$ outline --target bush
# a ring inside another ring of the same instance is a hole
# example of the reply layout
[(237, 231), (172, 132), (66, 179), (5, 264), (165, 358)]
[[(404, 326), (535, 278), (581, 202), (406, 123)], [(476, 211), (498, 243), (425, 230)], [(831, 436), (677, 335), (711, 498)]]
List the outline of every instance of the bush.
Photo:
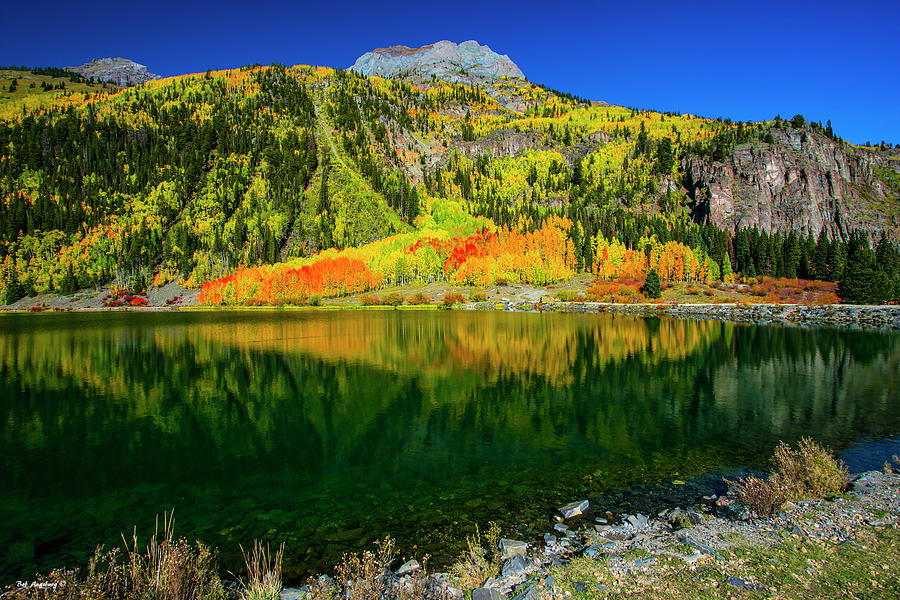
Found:
[(499, 573), (501, 558), (498, 551), (501, 531), (496, 523), (491, 522), (486, 533), (482, 534), (476, 525), (475, 534), (466, 538), (467, 547), (460, 560), (451, 567), (451, 572), (458, 577), (460, 586), (464, 589), (480, 587), (482, 583), (490, 577), (494, 577)]
[(726, 480), (730, 487), (731, 494), (742, 504), (757, 515), (763, 517), (773, 514), (785, 501), (784, 497), (770, 481), (753, 476), (749, 476), (734, 482)]
[(608, 302), (612, 301), (623, 302), (632, 301), (641, 302), (645, 301), (644, 295), (640, 292), (641, 285), (639, 281), (631, 279), (619, 279), (615, 281), (608, 281), (597, 279), (593, 284), (585, 293), (588, 299), (594, 302)]
[(397, 292), (393, 292), (386, 294), (381, 297), (381, 304), (397, 307), (403, 303), (404, 299), (403, 295)]
[(779, 444), (772, 459), (774, 470), (766, 481), (752, 476), (734, 482), (728, 481), (732, 492), (742, 503), (761, 517), (768, 516), (778, 509), (785, 501), (797, 501), (805, 499), (816, 499), (843, 492), (847, 488), (848, 478), (847, 467), (822, 446), (808, 438), (801, 438), (796, 450), (783, 442)]
[(848, 473), (845, 465), (834, 457), (828, 450), (809, 438), (800, 438), (797, 451), (782, 442), (776, 449), (773, 460), (775, 471), (770, 479), (775, 479), (774, 483), (783, 490), (786, 500), (796, 501), (808, 498), (820, 498), (845, 491), (848, 481)]
[(445, 307), (449, 307), (457, 304), (461, 304), (465, 302), (465, 300), (462, 294), (458, 292), (451, 292), (444, 295), (441, 301)]
[(430, 303), (431, 299), (428, 295), (421, 292), (417, 292), (406, 299), (406, 303), (410, 305), (422, 305)]
[(469, 293), (469, 302), (482, 302), (487, 301), (487, 296), (484, 292), (478, 291), (474, 291)]
[(559, 290), (554, 294), (557, 299), (563, 302), (576, 302), (584, 300), (584, 296), (578, 292), (574, 290)]
[(390, 567), (398, 558), (394, 551), (394, 541), (389, 538), (375, 543), (377, 550), (345, 554), (335, 569), (335, 578), (309, 579), (308, 590), (304, 597), (310, 600), (332, 600), (336, 599), (361, 600), (382, 600), (388, 598), (399, 600), (444, 600), (451, 598), (427, 573), (428, 557), (423, 557), (421, 568), (401, 579), (397, 577), (391, 572)]
[(360, 296), (360, 304), (364, 306), (375, 306), (380, 304), (380, 301), (378, 297), (370, 294), (364, 294)]
[(319, 294), (311, 294), (308, 299), (308, 304), (311, 306), (321, 306), (323, 301), (323, 297)]

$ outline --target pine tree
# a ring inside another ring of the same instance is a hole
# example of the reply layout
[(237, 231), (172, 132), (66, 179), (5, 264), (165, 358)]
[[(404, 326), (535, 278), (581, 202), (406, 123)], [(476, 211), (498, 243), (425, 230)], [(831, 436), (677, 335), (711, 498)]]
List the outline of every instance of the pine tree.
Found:
[(642, 290), (645, 295), (651, 298), (661, 298), (661, 285), (658, 273), (655, 269), (651, 269), (647, 274)]
[(838, 294), (844, 303), (859, 304), (880, 304), (889, 299), (891, 292), (890, 282), (884, 272), (877, 267), (875, 255), (868, 246), (868, 242), (864, 244), (852, 245), (838, 288)]

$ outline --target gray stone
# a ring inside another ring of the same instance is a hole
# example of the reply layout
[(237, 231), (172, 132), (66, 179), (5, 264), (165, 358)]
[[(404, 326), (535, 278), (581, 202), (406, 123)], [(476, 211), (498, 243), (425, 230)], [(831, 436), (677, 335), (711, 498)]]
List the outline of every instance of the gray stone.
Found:
[(280, 600), (302, 600), (306, 595), (304, 591), (300, 589), (296, 588), (283, 588), (280, 593)]
[(554, 529), (559, 532), (564, 533), (569, 529), (567, 525), (560, 523), (558, 523), (554, 525)]
[(602, 548), (597, 545), (590, 545), (583, 550), (583, 555), (589, 558), (594, 558), (602, 553)]
[(768, 589), (763, 586), (757, 585), (740, 578), (732, 576), (730, 576), (726, 579), (726, 583), (736, 588), (741, 589), (747, 589), (749, 590), (764, 591)]
[(399, 576), (403, 576), (419, 570), (421, 566), (417, 560), (413, 559), (403, 564), (397, 571), (396, 574)]
[(503, 558), (510, 558), (517, 555), (525, 555), (527, 551), (527, 546), (526, 542), (517, 540), (507, 539), (500, 539), (499, 547), (500, 545), (501, 554)]
[(568, 519), (583, 514), (589, 507), (589, 500), (582, 500), (573, 502), (561, 507), (558, 509), (564, 518)]
[(586, 593), (587, 591), (587, 586), (585, 582), (580, 581), (576, 581), (572, 583), (576, 593)]
[(556, 544), (558, 539), (557, 536), (553, 535), (549, 533), (545, 533), (543, 536), (544, 542), (547, 545), (551, 545)]
[(501, 573), (503, 577), (507, 577), (521, 574), (523, 572), (527, 569), (528, 564), (524, 556), (520, 554), (517, 554), (503, 563)]
[(472, 600), (502, 600), (503, 596), (499, 589), (486, 587), (484, 588), (477, 588), (472, 591)]
[(635, 515), (627, 515), (624, 520), (637, 530), (645, 529), (649, 524), (649, 518), (645, 515), (639, 513)]

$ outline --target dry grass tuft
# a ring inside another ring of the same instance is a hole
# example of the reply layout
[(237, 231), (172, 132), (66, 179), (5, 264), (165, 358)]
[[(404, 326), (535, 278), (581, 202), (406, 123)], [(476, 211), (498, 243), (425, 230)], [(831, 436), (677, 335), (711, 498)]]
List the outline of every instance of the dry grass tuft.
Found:
[(846, 489), (848, 481), (848, 473), (845, 465), (834, 457), (830, 451), (811, 439), (805, 437), (800, 439), (796, 450), (782, 441), (776, 449), (772, 460), (774, 469), (767, 480), (751, 476), (734, 482), (728, 480), (732, 492), (742, 503), (759, 516), (767, 516), (773, 513), (786, 501), (821, 498), (842, 492)]
[(464, 589), (475, 588), (479, 586), (487, 579), (495, 576), (499, 573), (501, 558), (498, 551), (501, 532), (498, 524), (491, 522), (487, 531), (483, 535), (476, 525), (475, 534), (466, 538), (467, 547), (460, 560), (451, 567), (451, 572), (459, 578), (459, 585)]
[(248, 553), (240, 546), (247, 573), (247, 579), (242, 582), (241, 597), (245, 600), (278, 600), (282, 587), (282, 563), (284, 548), (284, 543), (280, 546), (277, 552), (273, 555), (268, 545), (264, 546), (260, 541), (254, 541), (252, 550)]

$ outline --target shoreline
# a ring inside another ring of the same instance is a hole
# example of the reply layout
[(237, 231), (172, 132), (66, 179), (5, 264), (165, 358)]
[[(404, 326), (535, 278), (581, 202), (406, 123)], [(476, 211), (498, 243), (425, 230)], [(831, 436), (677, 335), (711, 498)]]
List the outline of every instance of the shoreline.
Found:
[[(664, 316), (681, 319), (715, 320), (727, 322), (769, 325), (814, 326), (830, 326), (887, 330), (900, 330), (900, 305), (844, 305), (753, 304), (723, 303), (712, 304), (664, 303), (624, 304), (585, 302), (539, 301), (489, 301), (456, 305), (451, 310), (490, 311), (535, 313), (606, 313), (646, 317)], [(48, 307), (38, 311), (28, 307), (0, 306), (0, 314), (67, 313), (149, 313), (184, 312), (359, 310), (407, 310), (416, 311), (439, 310), (444, 308), (437, 304), (406, 306), (367, 306), (347, 304), (324, 304), (320, 306), (207, 306), (195, 304), (177, 306), (109, 307)]]
[[(477, 600), (551, 600), (563, 598), (602, 598), (639, 594), (643, 598), (667, 598), (674, 588), (685, 598), (731, 597), (747, 592), (775, 598), (836, 597), (827, 593), (795, 595), (791, 586), (810, 594), (810, 586), (826, 585), (826, 592), (844, 593), (845, 581), (832, 573), (854, 560), (874, 569), (872, 579), (857, 582), (871, 592), (900, 589), (900, 575), (895, 564), (885, 567), (885, 550), (895, 552), (900, 540), (900, 473), (866, 471), (851, 475), (849, 491), (831, 498), (788, 503), (773, 516), (760, 519), (736, 503), (729, 494), (702, 496), (684, 507), (672, 506), (654, 514), (612, 514), (579, 498), (557, 510), (556, 523), (538, 539), (495, 539), (485, 555), (493, 566), (492, 576), (476, 584), (468, 583), (450, 568), (428, 572), (421, 556), (408, 557), (395, 555), (387, 564), (382, 584), (388, 592), (418, 590), (421, 594), (405, 595), (408, 599)], [(279, 600), (301, 600), (339, 593), (344, 584), (333, 577), (343, 565), (335, 564), (326, 572), (309, 578), (304, 586), (282, 588)], [(24, 588), (15, 583), (1, 588), (6, 598), (31, 598), (30, 592), (50, 584), (38, 573)], [(239, 583), (223, 578), (227, 598), (240, 598)]]

